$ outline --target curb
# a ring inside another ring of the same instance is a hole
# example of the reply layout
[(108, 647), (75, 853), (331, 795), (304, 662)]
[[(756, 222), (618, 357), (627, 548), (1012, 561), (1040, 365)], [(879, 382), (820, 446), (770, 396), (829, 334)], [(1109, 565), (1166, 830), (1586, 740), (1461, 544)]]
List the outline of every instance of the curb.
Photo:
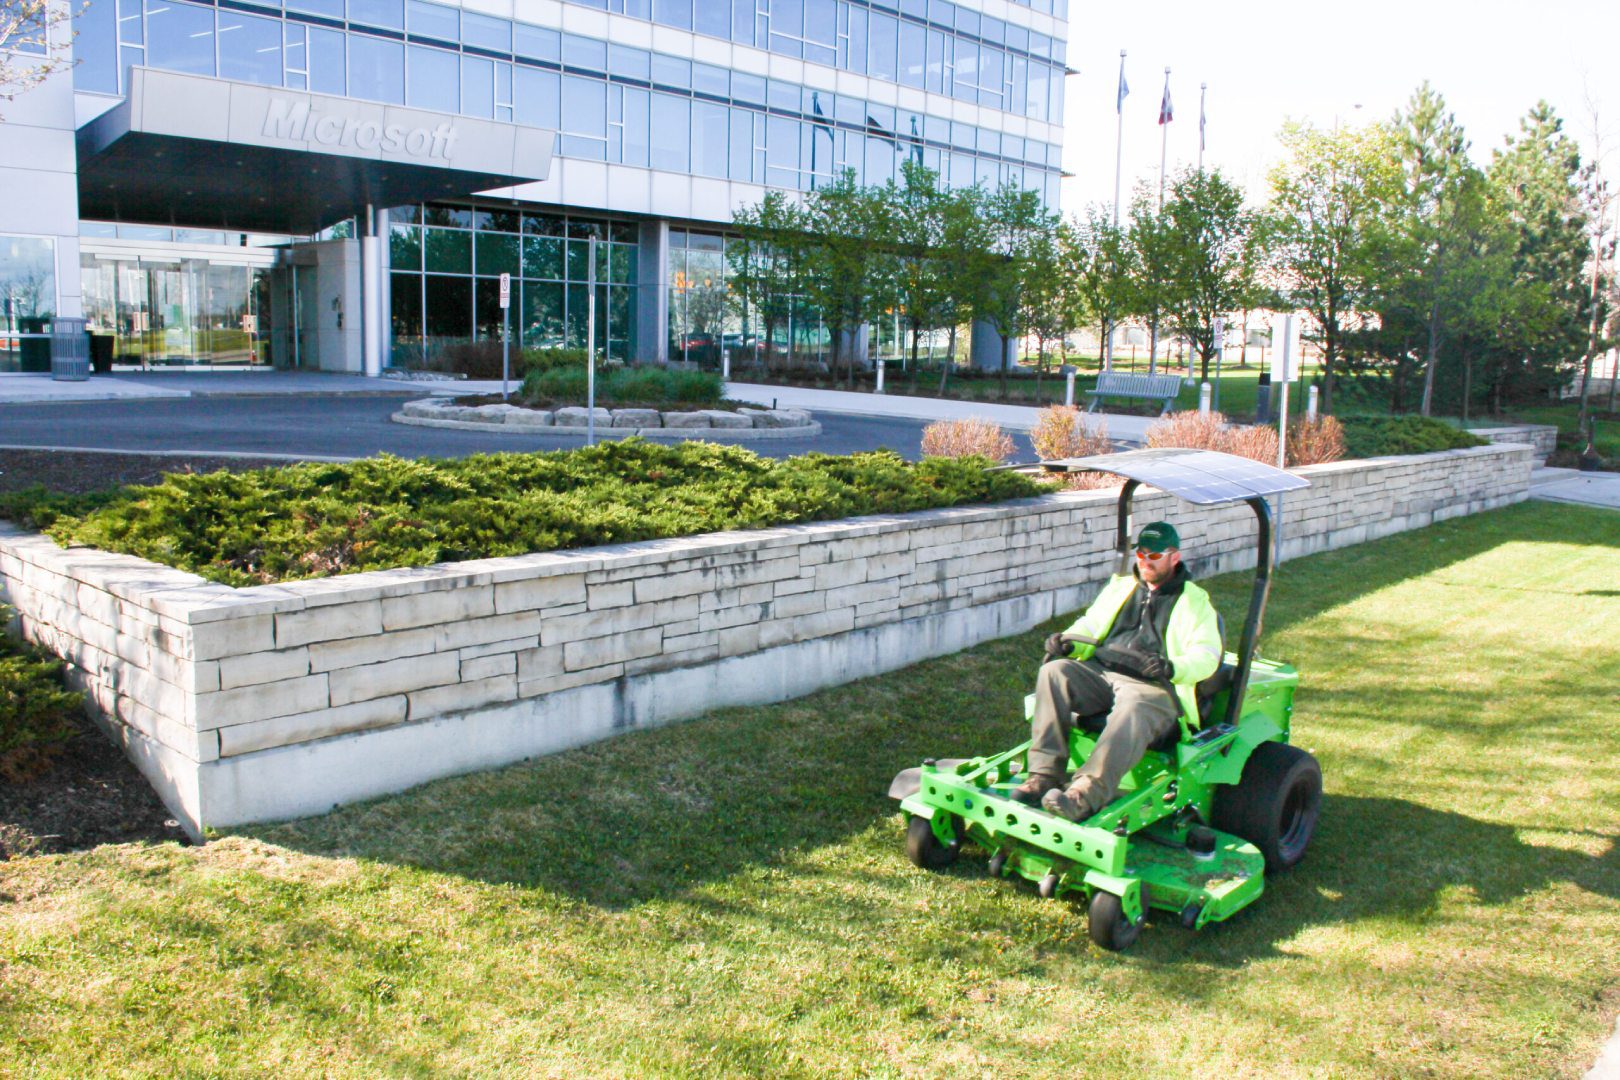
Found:
[[(596, 438), (621, 438), (636, 437), (680, 440), (701, 439), (722, 436), (728, 441), (746, 442), (806, 438), (821, 434), (821, 423), (813, 421), (801, 427), (773, 429), (711, 428), (678, 429), (664, 428), (618, 428), (599, 425), (596, 430)], [(526, 426), (409, 416), (401, 412), (391, 415), (392, 422), (416, 426), (489, 432), (516, 435), (549, 435), (587, 437), (587, 428), (582, 426)]]

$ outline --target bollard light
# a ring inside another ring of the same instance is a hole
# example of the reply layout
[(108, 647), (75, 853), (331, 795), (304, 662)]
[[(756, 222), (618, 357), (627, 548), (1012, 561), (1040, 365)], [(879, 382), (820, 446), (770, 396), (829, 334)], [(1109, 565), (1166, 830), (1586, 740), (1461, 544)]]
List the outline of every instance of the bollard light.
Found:
[(1213, 389), (1210, 382), (1205, 381), (1200, 384), (1199, 403), (1199, 410), (1200, 414), (1207, 415), (1212, 411), (1212, 393)]
[(1072, 369), (1066, 373), (1065, 406), (1072, 407), (1075, 403), (1075, 386), (1076, 372)]
[(1307, 418), (1313, 422), (1317, 419), (1318, 411), (1319, 387), (1312, 384), (1308, 391)]
[(885, 360), (879, 358), (876, 362), (876, 375), (875, 392), (882, 395), (885, 391), (884, 389), (885, 375)]

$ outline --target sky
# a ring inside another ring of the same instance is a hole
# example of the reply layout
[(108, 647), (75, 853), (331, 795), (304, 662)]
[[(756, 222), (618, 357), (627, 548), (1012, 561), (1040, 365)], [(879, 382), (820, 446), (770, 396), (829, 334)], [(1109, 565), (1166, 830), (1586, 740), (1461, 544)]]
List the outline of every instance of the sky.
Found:
[(1593, 143), (1588, 97), (1598, 105), (1607, 177), (1620, 183), (1620, 1), (1537, 0), (1531, 3), (1364, 0), (1348, 5), (1254, 0), (1225, 4), (1162, 0), (1149, 4), (1070, 0), (1068, 67), (1065, 113), (1063, 211), (1074, 214), (1091, 202), (1113, 204), (1118, 114), (1114, 111), (1122, 48), (1129, 91), (1123, 110), (1123, 201), (1128, 205), (1134, 181), (1158, 185), (1162, 130), (1157, 123), (1167, 66), (1175, 118), (1168, 128), (1168, 171), (1197, 164), (1200, 83), (1207, 83), (1205, 163), (1244, 185), (1253, 201), (1263, 201), (1267, 172), (1279, 155), (1276, 134), (1286, 119), (1307, 120), (1323, 128), (1388, 119), (1425, 78), (1442, 94), (1471, 140), (1474, 160), (1483, 166), (1536, 100), (1548, 100), (1589, 157)]

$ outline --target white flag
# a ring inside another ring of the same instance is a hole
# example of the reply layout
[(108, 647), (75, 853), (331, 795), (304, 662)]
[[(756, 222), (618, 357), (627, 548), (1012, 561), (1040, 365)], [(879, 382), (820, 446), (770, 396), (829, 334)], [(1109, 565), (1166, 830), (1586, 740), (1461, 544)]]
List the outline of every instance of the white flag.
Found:
[(1116, 108), (1116, 113), (1122, 113), (1123, 103), (1129, 92), (1129, 88), (1126, 79), (1124, 69), (1124, 62), (1122, 57), (1121, 62), (1118, 85)]

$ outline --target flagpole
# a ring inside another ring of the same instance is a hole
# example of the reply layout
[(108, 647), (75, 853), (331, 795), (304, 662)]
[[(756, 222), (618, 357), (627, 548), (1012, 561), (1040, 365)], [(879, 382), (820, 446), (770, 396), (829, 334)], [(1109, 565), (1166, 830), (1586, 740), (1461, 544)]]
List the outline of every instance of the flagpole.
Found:
[[(1160, 125), (1162, 129), (1161, 150), (1161, 168), (1158, 203), (1158, 207), (1162, 212), (1166, 179), (1167, 144), (1169, 124), (1163, 116), (1161, 107), (1161, 116)], [(1165, 95), (1168, 96), (1168, 79), (1171, 69), (1167, 66), (1165, 70)]]
[(1198, 170), (1201, 175), (1203, 171), (1203, 159), (1205, 144), (1205, 105), (1207, 94), (1207, 83), (1200, 83), (1200, 110)]
[[(1122, 109), (1123, 97), (1118, 97), (1116, 105), (1116, 110), (1118, 117), (1118, 126), (1116, 142), (1116, 183), (1114, 197), (1114, 225), (1118, 227), (1120, 218), (1120, 201), (1122, 166), (1122, 151), (1123, 117)], [(1126, 55), (1126, 50), (1120, 49), (1120, 84), (1124, 86), (1124, 62)]]

